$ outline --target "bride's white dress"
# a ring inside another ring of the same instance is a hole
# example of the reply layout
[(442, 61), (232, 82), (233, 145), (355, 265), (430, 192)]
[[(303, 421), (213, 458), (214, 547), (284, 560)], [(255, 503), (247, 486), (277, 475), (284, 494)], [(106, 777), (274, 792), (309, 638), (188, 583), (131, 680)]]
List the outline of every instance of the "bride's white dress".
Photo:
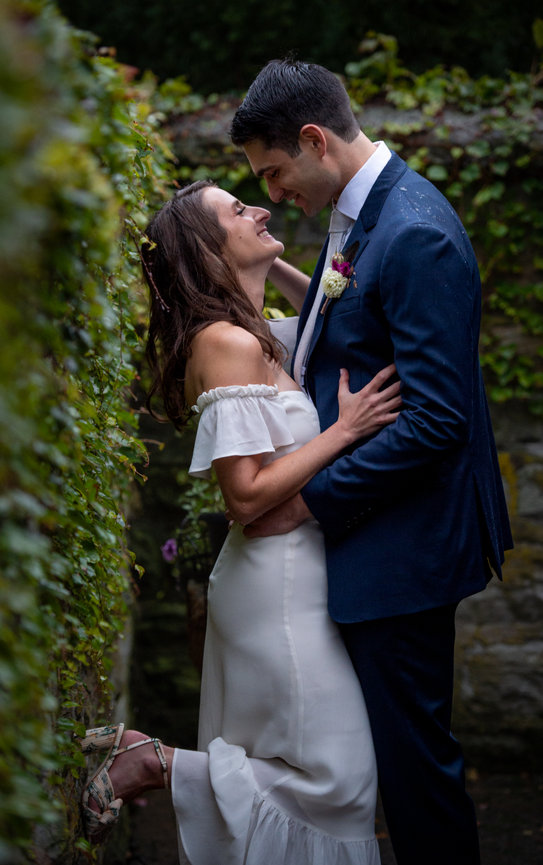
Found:
[[(369, 724), (361, 690), (336, 626), (327, 615), (325, 558), (322, 535), (316, 522), (307, 522), (290, 534), (247, 540), (237, 524), (231, 529), (211, 575), (200, 714), (199, 751), (175, 750), (171, 789), (179, 830), (180, 861), (192, 865), (380, 865), (379, 852), (374, 830), (376, 767)], [(269, 461), (301, 446), (319, 433), (319, 420), (311, 401), (300, 391), (282, 391), (266, 385), (219, 388), (201, 395), (196, 403), (200, 417), (190, 474), (207, 475), (213, 459), (229, 455), (264, 453)]]

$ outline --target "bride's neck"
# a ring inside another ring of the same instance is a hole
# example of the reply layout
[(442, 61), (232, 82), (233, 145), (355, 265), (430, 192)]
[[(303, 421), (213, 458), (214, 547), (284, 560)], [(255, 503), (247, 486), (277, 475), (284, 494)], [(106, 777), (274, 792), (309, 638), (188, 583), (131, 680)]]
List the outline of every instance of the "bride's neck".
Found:
[(259, 313), (261, 313), (264, 305), (265, 289), (265, 283), (267, 270), (260, 269), (256, 270), (247, 270), (240, 273), (238, 277), (240, 285), (251, 301)]

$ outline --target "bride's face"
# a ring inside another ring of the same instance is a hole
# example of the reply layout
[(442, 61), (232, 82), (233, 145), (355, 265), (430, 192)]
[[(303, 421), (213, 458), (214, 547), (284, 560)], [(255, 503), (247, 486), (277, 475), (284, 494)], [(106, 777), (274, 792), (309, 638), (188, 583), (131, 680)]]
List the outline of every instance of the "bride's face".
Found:
[(227, 192), (215, 187), (208, 187), (203, 194), (206, 205), (213, 207), (217, 215), (218, 221), (227, 233), (225, 252), (234, 266), (240, 271), (251, 270), (257, 265), (268, 263), (270, 267), (273, 260), (284, 252), (283, 244), (275, 239), (268, 231), (266, 226), (270, 216), (270, 212), (263, 208), (244, 205)]

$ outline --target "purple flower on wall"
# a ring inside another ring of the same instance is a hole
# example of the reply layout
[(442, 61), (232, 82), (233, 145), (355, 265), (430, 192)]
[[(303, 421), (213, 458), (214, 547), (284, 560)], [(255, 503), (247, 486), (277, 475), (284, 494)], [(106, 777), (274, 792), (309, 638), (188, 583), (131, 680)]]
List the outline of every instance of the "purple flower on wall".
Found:
[(161, 550), (163, 558), (166, 562), (171, 563), (174, 561), (178, 553), (178, 549), (177, 542), (175, 538), (170, 538), (165, 541), (165, 543), (161, 546)]

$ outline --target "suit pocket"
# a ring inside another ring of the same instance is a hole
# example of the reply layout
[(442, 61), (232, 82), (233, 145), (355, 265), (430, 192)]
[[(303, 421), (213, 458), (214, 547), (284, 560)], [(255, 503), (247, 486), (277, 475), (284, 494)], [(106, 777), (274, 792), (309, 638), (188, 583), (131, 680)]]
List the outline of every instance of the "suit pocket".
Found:
[(331, 317), (339, 316), (354, 312), (360, 308), (361, 299), (359, 294), (346, 297), (342, 297), (334, 299), (329, 302), (329, 308), (327, 312)]

